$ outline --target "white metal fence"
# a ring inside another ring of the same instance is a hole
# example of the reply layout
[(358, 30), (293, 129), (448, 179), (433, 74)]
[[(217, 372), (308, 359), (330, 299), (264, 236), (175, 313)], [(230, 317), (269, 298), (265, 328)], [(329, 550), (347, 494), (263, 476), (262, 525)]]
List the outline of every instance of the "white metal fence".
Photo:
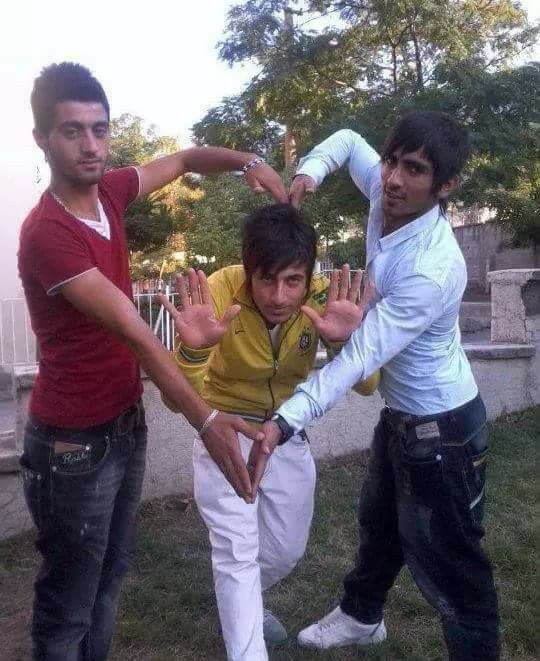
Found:
[(37, 362), (37, 352), (35, 337), (31, 328), (27, 308), (24, 298), (7, 298), (0, 300), (0, 367), (9, 367), (19, 365), (31, 364)]
[[(175, 350), (175, 338), (174, 325), (170, 316), (169, 312), (164, 309), (158, 301), (156, 293), (141, 293), (134, 296), (135, 304), (140, 315), (149, 325), (153, 330), (154, 333), (170, 351)], [(179, 301), (179, 294), (170, 292), (170, 286), (166, 286), (164, 293), (173, 304), (177, 305)]]
[[(9, 370), (14, 366), (35, 364), (38, 360), (38, 352), (35, 335), (32, 330), (26, 303), (24, 298), (9, 298), (0, 300), (0, 369)], [(134, 298), (137, 309), (142, 318), (149, 324), (155, 334), (169, 350), (173, 350), (175, 346), (175, 336), (173, 324), (168, 312), (164, 310), (157, 300), (157, 294), (137, 294)], [(165, 293), (175, 305), (178, 301), (178, 294), (170, 292), (170, 288), (166, 287)]]

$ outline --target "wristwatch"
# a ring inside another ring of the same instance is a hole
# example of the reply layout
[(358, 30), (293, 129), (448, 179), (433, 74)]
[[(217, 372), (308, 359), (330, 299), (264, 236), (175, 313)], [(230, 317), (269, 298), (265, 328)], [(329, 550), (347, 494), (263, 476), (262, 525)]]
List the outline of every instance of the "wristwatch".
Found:
[(290, 426), (284, 418), (278, 414), (274, 414), (271, 418), (272, 421), (276, 423), (279, 428), (281, 432), (281, 438), (278, 443), (278, 445), (282, 445), (288, 441), (295, 433), (294, 429)]

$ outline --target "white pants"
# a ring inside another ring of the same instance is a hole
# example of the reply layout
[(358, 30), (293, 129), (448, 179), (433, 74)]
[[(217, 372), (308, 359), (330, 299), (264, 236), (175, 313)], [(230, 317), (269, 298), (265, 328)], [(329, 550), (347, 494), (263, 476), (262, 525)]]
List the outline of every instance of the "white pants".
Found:
[[(254, 504), (246, 504), (234, 491), (208, 453), (200, 440), (195, 441), (193, 454), (195, 499), (199, 510), (208, 528), (212, 551), (212, 562), (215, 590), (224, 641), (229, 661), (266, 661), (268, 657), (263, 637), (263, 608), (261, 592), (289, 574), (303, 555), (307, 542), (313, 513), (316, 472), (308, 442), (297, 434), (283, 445), (277, 447), (270, 458)], [(246, 461), (253, 442), (239, 434), (242, 455)]]

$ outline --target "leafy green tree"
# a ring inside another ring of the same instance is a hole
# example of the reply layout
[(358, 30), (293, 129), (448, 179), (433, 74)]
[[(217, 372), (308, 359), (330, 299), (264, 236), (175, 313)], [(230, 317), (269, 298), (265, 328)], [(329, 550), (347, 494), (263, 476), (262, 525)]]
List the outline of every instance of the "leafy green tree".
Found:
[[(443, 64), (479, 59), (489, 68), (505, 64), (533, 43), (538, 30), (527, 23), (524, 11), (513, 0), (399, 0), (247, 0), (232, 7), (229, 11), (225, 37), (218, 46), (220, 57), (231, 65), (249, 60), (258, 63), (260, 70), (242, 97), (250, 100), (252, 117), (261, 112), (270, 121), (291, 125), (297, 141), (301, 143), (305, 129), (349, 110), (357, 111), (379, 96), (395, 95), (394, 105), (400, 106), (402, 96), (422, 90), (433, 83), (438, 67)], [(312, 29), (312, 25), (321, 25), (318, 31)]]
[[(129, 249), (133, 254), (166, 249), (168, 243), (176, 232), (182, 231), (189, 222), (186, 203), (198, 196), (197, 191), (185, 185), (182, 180), (177, 180), (159, 191), (134, 202), (128, 209), (126, 215), (126, 231)], [(160, 156), (178, 151), (179, 146), (174, 138), (167, 136), (159, 136), (153, 126), (147, 126), (141, 118), (124, 113), (119, 118), (111, 120), (111, 136), (109, 160), (110, 167), (121, 167), (129, 165), (142, 165)]]
[(370, 53), (364, 62), (365, 79), (371, 92), (396, 94), (402, 89), (411, 88), (421, 90), (432, 83), (438, 66), (444, 63), (454, 63), (472, 59), (481, 59), (488, 68), (507, 62), (533, 43), (537, 30), (526, 22), (526, 14), (517, 2), (509, 0), (398, 0), (316, 0), (310, 6), (322, 12), (337, 12), (346, 25), (344, 46), (349, 49), (360, 45)]
[(174, 138), (167, 136), (157, 136), (155, 127), (146, 125), (142, 118), (126, 113), (111, 121), (111, 139), (109, 153), (109, 160), (112, 167), (120, 167), (132, 164), (142, 164), (161, 154), (170, 153), (179, 148)]
[(216, 146), (222, 146), (241, 151), (256, 152), (266, 156), (270, 154), (279, 138), (281, 131), (280, 126), (276, 123), (270, 122), (260, 114), (254, 114), (251, 109), (249, 97), (241, 95), (237, 97), (224, 98), (222, 104), (210, 110), (205, 117), (192, 128), (193, 136), (198, 143)]
[(240, 231), (241, 219), (257, 206), (258, 199), (239, 178), (229, 174), (224, 174), (212, 177), (205, 177), (200, 183), (202, 198), (196, 202), (196, 220), (187, 228), (185, 237), (189, 263), (200, 267), (209, 272), (230, 264), (238, 263), (240, 256)]
[[(478, 200), (478, 190), (482, 193), (482, 204), (497, 210), (496, 219), (513, 235), (515, 243), (540, 242), (540, 109), (538, 93), (540, 86), (540, 63), (532, 63), (515, 69), (505, 69), (489, 75), (482, 69), (455, 72), (460, 77), (466, 76), (462, 89), (468, 86), (466, 100), (462, 107), (463, 119), (471, 126), (475, 150), (467, 171), (460, 195), (465, 204), (471, 204)], [(453, 98), (451, 103), (457, 107), (460, 100)]]
[(365, 241), (362, 235), (357, 237), (352, 237), (344, 241), (338, 241), (329, 246), (327, 252), (327, 256), (335, 268), (339, 268), (348, 263), (352, 269), (357, 269), (364, 268), (365, 262)]
[[(230, 8), (224, 39), (218, 46), (220, 57), (232, 65), (249, 60), (258, 64), (259, 70), (241, 97), (234, 97), (221, 107), (242, 108), (239, 116), (218, 126), (223, 118), (212, 110), (197, 126), (197, 139), (210, 144), (217, 137), (238, 141), (237, 133), (241, 130), (245, 144), (268, 155), (278, 166), (282, 166), (286, 136), (283, 127), (293, 136), (300, 155), (336, 129), (346, 126), (359, 131), (378, 149), (399, 115), (413, 108), (441, 109), (458, 116), (472, 130), (475, 152), (459, 195), (463, 203), (486, 205), (496, 210), (498, 220), (510, 228), (518, 242), (538, 235), (538, 129), (537, 64), (511, 69), (514, 56), (525, 53), (538, 36), (538, 27), (529, 23), (520, 3), (512, 0), (264, 0), (246, 0)], [(315, 219), (325, 224), (323, 233), (330, 237), (338, 235), (344, 218), (360, 222), (366, 208), (344, 172), (331, 176), (314, 199), (311, 211)], [(276, 126), (282, 127), (281, 136), (276, 135)]]

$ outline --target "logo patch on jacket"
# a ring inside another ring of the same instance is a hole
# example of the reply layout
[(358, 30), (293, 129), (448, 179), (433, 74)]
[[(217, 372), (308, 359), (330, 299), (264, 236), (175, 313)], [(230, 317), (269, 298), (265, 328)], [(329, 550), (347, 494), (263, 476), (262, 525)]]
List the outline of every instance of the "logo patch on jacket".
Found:
[(304, 329), (301, 334), (298, 343), (299, 349), (301, 353), (307, 352), (311, 347), (313, 340), (313, 336), (311, 331), (307, 329)]
[(234, 335), (236, 335), (240, 333), (245, 333), (245, 330), (240, 319), (236, 318), (233, 322)]

